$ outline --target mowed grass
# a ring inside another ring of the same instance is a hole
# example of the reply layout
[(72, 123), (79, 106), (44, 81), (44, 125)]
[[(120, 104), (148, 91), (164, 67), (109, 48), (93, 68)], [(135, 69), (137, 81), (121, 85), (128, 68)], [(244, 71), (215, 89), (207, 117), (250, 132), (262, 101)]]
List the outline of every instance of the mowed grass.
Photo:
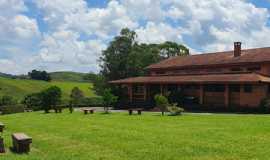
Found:
[(251, 115), (221, 114), (206, 115), (194, 114), (186, 114), (177, 117), (167, 116), (162, 116), (158, 113), (145, 113), (141, 116), (136, 115), (130, 116), (126, 113), (114, 113), (107, 115), (100, 113), (96, 113), (93, 115), (84, 115), (80, 112), (76, 112), (71, 114), (66, 111), (61, 114), (49, 113), (51, 114), (45, 114), (41, 112), (25, 113), (1, 116), (0, 121), (6, 124), (6, 129), (4, 133), (5, 144), (6, 148), (11, 146), (11, 133), (18, 132), (23, 132), (33, 137), (33, 143), (29, 154), (18, 155), (13, 153), (8, 150), (6, 154), (0, 155), (0, 159), (15, 160), (69, 160), (73, 159), (86, 160), (175, 160), (181, 159), (194, 160), (232, 160), (245, 159), (264, 160), (269, 159), (270, 153), (270, 117), (267, 115)]
[(79, 87), (84, 93), (86, 97), (90, 97), (95, 96), (94, 91), (93, 93), (92, 87), (93, 87), (91, 83), (73, 82), (61, 82), (55, 81), (49, 82), (34, 80), (30, 80), (14, 79), (4, 78), (0, 77), (0, 96), (7, 95), (13, 96), (14, 97), (19, 100), (20, 100), (26, 95), (32, 93), (36, 93), (41, 91), (42, 90), (55, 85), (61, 88), (63, 95), (63, 99), (68, 99), (71, 91), (73, 87)]

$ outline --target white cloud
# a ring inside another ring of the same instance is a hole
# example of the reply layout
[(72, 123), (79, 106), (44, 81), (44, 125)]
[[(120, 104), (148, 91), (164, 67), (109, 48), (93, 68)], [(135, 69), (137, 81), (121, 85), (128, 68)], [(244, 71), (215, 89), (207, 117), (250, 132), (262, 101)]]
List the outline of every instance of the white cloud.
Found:
[(144, 43), (161, 43), (167, 41), (178, 41), (176, 42), (182, 41), (181, 33), (181, 29), (171, 27), (171, 26), (164, 23), (156, 24), (152, 22), (148, 22), (146, 26), (147, 27), (142, 27), (136, 30), (136, 32), (138, 35), (138, 41)]
[(5, 63), (13, 69), (11, 70), (5, 70), (15, 73), (21, 73), (34, 68), (41, 69), (46, 69), (50, 71), (59, 70), (92, 71), (98, 71), (98, 66), (97, 59), (110, 40), (124, 27), (128, 27), (136, 31), (138, 35), (138, 41), (145, 43), (158, 43), (166, 41), (175, 41), (192, 47), (191, 51), (218, 51), (232, 49), (234, 41), (243, 41), (243, 48), (270, 46), (270, 28), (266, 25), (269, 20), (269, 10), (257, 7), (253, 4), (243, 0), (238, 1), (232, 0), (165, 0), (110, 0), (105, 7), (99, 8), (94, 8), (84, 0), (29, 0), (37, 6), (39, 19), (43, 19), (45, 31), (41, 33), (38, 24), (35, 13), (30, 13), (35, 16), (26, 16), (25, 12), (34, 12), (29, 10), (23, 0), (0, 0), (0, 68)]

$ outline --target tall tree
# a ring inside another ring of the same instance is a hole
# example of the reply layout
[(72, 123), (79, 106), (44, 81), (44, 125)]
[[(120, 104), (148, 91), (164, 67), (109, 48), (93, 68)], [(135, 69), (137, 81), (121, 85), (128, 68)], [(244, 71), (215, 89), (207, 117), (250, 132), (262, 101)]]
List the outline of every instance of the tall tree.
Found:
[(189, 49), (184, 46), (185, 45), (177, 44), (176, 42), (172, 42), (168, 41), (160, 44), (158, 44), (159, 52), (161, 58), (165, 59), (176, 56), (184, 56), (189, 55)]
[(133, 47), (136, 43), (135, 39), (136, 37), (136, 33), (126, 28), (120, 32), (120, 35), (115, 37), (110, 43), (107, 49), (102, 52), (102, 55), (100, 59), (101, 63), (101, 72), (107, 80), (113, 80), (127, 77), (129, 75), (128, 64), (128, 58), (131, 52)]

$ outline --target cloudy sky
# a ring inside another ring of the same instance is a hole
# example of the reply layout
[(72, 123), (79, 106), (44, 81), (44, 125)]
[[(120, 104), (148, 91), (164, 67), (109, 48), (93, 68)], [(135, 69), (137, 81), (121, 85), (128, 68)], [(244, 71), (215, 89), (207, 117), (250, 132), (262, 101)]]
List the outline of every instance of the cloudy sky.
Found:
[(138, 41), (146, 43), (158, 43), (166, 41), (175, 41), (183, 44), (189, 47), (193, 53), (209, 52), (227, 50), (232, 49), (233, 41), (243, 41), (243, 48), (262, 47), (270, 46), (270, 0), (109, 0), (0, 0), (0, 72), (19, 74), (25, 73), (32, 69), (38, 69), (50, 71), (74, 71), (87, 72), (91, 71), (98, 72), (98, 66), (97, 59), (110, 40), (120, 32), (121, 28), (128, 27), (136, 31), (138, 35)]

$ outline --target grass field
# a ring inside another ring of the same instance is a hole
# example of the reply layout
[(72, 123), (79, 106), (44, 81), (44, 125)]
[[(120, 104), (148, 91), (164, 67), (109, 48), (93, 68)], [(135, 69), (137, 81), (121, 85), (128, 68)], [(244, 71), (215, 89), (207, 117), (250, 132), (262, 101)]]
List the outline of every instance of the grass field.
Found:
[(12, 79), (0, 77), (0, 96), (5, 95), (9, 95), (15, 97), (15, 98), (20, 100), (21, 99), (26, 95), (31, 93), (35, 93), (40, 91), (51, 86), (55, 85), (61, 88), (63, 93), (63, 99), (67, 99), (68, 98), (73, 87), (78, 87), (84, 92), (85, 96), (90, 97), (94, 96), (91, 83), (71, 82), (57, 82), (59, 81), (48, 82), (42, 81), (32, 80)]
[(65, 81), (80, 82), (85, 82), (87, 81), (83, 78), (88, 74), (84, 73), (70, 72), (65, 71), (67, 72), (54, 72), (50, 73), (51, 78), (56, 81)]
[(159, 113), (145, 113), (141, 116), (134, 115), (129, 117), (127, 113), (114, 113), (107, 115), (96, 113), (93, 115), (84, 115), (78, 111), (73, 114), (66, 112), (59, 114), (44, 114), (41, 112), (23, 113), (11, 115), (0, 116), (0, 121), (4, 122), (7, 127), (4, 133), (5, 147), (11, 147), (11, 133), (16, 132), (24, 132), (33, 137), (32, 151), (27, 155), (20, 155), (12, 153), (9, 151), (4, 155), (0, 155), (0, 159), (15, 160), (69, 160), (73, 159), (86, 160), (157, 160), (177, 160), (181, 159), (206, 160), (232, 160), (245, 159), (264, 160), (269, 159), (270, 153), (270, 117), (267, 115), (251, 115), (221, 114), (205, 115), (195, 114), (186, 114), (178, 117), (166, 116), (162, 117)]

